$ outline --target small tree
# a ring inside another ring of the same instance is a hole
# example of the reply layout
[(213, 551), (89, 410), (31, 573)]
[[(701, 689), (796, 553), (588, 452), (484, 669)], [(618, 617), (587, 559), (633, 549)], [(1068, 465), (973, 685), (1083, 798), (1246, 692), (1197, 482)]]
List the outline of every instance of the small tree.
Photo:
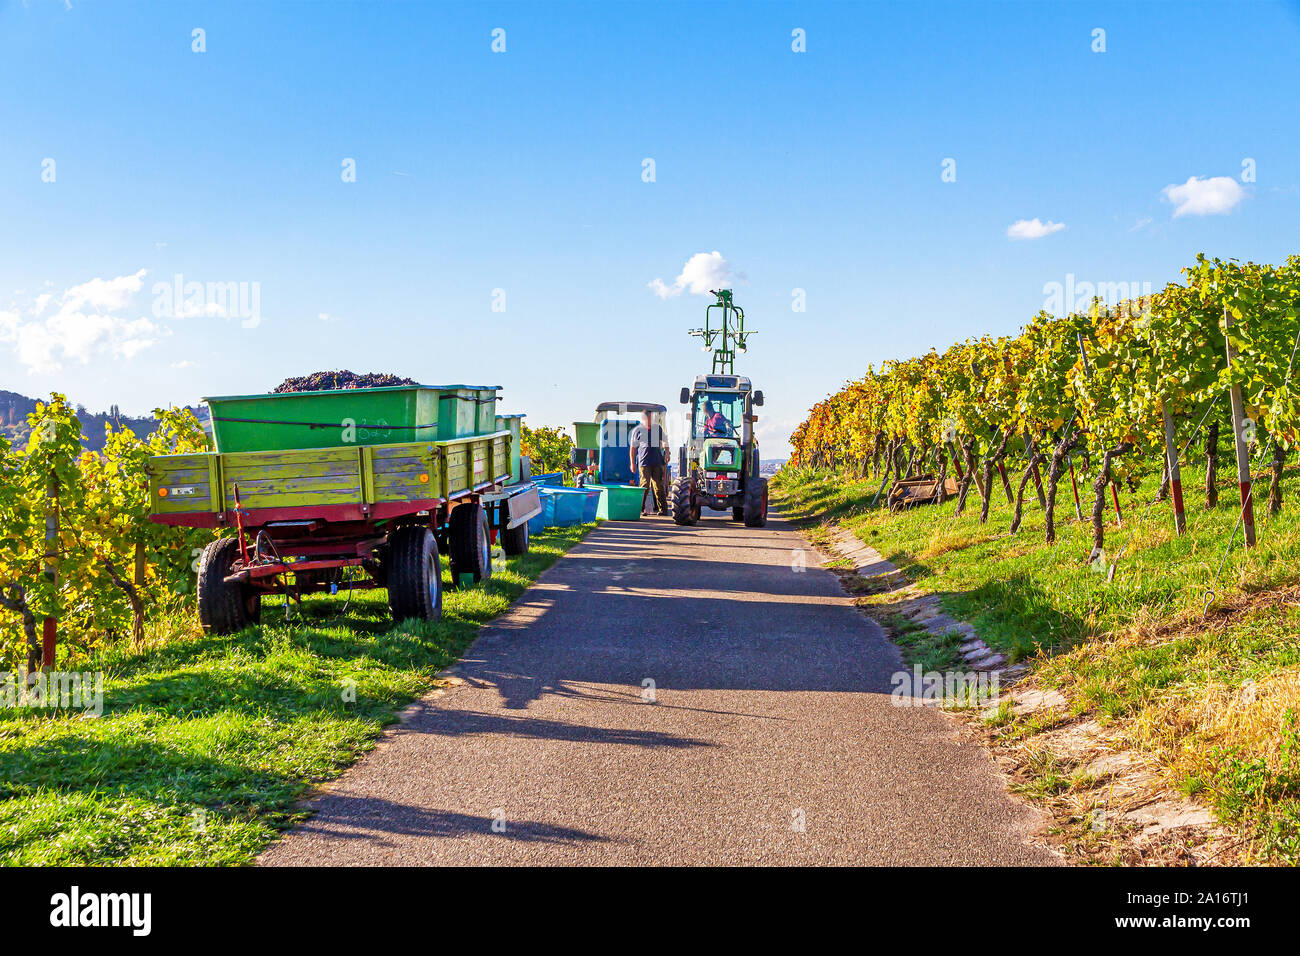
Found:
[(544, 473), (561, 472), (567, 477), (571, 476), (574, 470), (570, 462), (570, 455), (575, 446), (573, 441), (560, 426), (541, 427), (533, 429), (523, 424), (521, 434), (521, 453), (531, 458), (533, 473)]

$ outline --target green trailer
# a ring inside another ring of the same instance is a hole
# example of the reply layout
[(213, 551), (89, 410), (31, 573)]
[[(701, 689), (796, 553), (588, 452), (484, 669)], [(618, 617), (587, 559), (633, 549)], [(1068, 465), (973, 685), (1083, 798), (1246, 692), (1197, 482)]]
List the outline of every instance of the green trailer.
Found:
[(386, 587), (394, 619), (434, 619), (441, 615), (441, 553), (449, 553), (453, 586), (490, 578), (492, 545), (498, 541), (509, 556), (528, 551), (528, 519), (540, 511), (540, 498), (518, 453), (519, 416), (496, 416), (494, 386), (443, 386), (408, 386), (210, 398), (215, 451), (154, 457), (149, 461), (151, 518), (158, 523), (234, 531), (211, 543), (200, 558), (198, 589), (199, 616), (206, 630), (232, 632), (258, 619), (261, 596), (273, 592), (296, 598), (309, 591)]

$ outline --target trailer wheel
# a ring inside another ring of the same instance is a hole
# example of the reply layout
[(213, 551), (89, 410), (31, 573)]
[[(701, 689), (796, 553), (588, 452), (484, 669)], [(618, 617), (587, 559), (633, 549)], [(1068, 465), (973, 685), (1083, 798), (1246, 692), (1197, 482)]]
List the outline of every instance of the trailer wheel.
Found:
[(450, 563), (453, 586), (459, 586), (461, 574), (471, 574), (475, 583), (491, 577), (491, 543), (486, 512), (478, 501), (459, 505), (452, 510), (450, 520)]
[(246, 583), (227, 584), (225, 580), (240, 553), (237, 538), (222, 538), (207, 544), (200, 559), (197, 586), (198, 607), (200, 622), (205, 632), (218, 635), (231, 634), (260, 621), (260, 593)]
[(528, 554), (530, 546), (530, 538), (529, 525), (527, 521), (512, 529), (506, 529), (500, 532), (500, 538), (505, 555), (513, 557)]
[(430, 621), (440, 619), (442, 611), (442, 587), (440, 559), (435, 538), (428, 528), (416, 524), (395, 528), (388, 536), (386, 575), (390, 613), (395, 622), (410, 619)]
[(744, 490), (743, 507), (744, 524), (748, 527), (765, 527), (768, 499), (767, 479), (749, 479)]
[(694, 507), (692, 501), (692, 481), (690, 475), (684, 475), (673, 482), (669, 496), (669, 508), (675, 523), (682, 526), (694, 525), (700, 518), (699, 509)]

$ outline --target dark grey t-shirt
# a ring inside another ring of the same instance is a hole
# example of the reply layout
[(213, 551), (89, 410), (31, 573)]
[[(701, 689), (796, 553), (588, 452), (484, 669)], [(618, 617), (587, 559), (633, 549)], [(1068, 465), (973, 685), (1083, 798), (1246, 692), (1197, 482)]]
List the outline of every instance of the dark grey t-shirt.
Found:
[(651, 467), (665, 465), (665, 460), (662, 451), (663, 437), (661, 427), (653, 424), (648, 430), (644, 425), (638, 424), (629, 432), (629, 444), (635, 451), (636, 460), (638, 467)]

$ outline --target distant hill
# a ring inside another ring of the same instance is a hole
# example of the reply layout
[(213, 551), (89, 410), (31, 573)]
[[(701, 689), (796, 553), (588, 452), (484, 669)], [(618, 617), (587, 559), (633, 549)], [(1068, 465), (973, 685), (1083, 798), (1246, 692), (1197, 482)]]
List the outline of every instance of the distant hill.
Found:
[[(130, 428), (138, 437), (143, 438), (152, 433), (157, 423), (153, 416), (135, 417), (122, 415), (116, 405), (107, 411), (92, 413), (81, 405), (76, 405), (76, 412), (81, 425), (84, 446), (89, 450), (102, 450), (105, 442), (106, 425), (112, 423), (117, 427)], [(10, 391), (0, 390), (0, 433), (4, 434), (17, 446), (25, 446), (30, 434), (26, 419), (34, 411), (38, 400)], [(201, 421), (206, 422), (208, 415), (206, 407), (191, 409)]]

